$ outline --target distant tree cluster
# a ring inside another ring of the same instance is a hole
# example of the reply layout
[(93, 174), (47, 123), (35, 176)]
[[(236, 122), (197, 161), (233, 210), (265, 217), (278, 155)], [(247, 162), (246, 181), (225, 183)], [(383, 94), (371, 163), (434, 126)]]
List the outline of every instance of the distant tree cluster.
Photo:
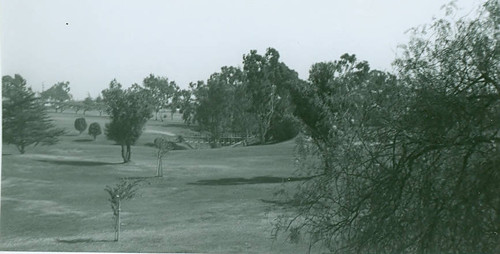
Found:
[(58, 82), (48, 89), (41, 92), (40, 96), (43, 101), (50, 106), (54, 108), (55, 112), (59, 111), (62, 112), (70, 105), (70, 101), (72, 100), (72, 96), (69, 92), (71, 91), (69, 86), (70, 82)]
[[(172, 114), (176, 111), (177, 107), (177, 99), (179, 88), (174, 81), (170, 81), (165, 77), (158, 77), (152, 74), (151, 74), (143, 80), (143, 84), (145, 89), (150, 93), (151, 100), (154, 107), (155, 116), (155, 120), (158, 120), (158, 114), (161, 109), (165, 109), (170, 108)], [(163, 121), (163, 117), (160, 116), (160, 120)]]
[(279, 61), (279, 52), (270, 47), (262, 57), (254, 49), (247, 55), (243, 55), (243, 69), (236, 67), (228, 66), (222, 67), (220, 72), (212, 74), (206, 82), (200, 81), (196, 83), (191, 83), (189, 90), (183, 91), (180, 107), (183, 112), (183, 120), (189, 124), (195, 123), (199, 125), (200, 129), (209, 132), (214, 140), (218, 140), (223, 135), (229, 133), (244, 136), (256, 135), (260, 143), (263, 144), (270, 140), (280, 141), (294, 137), (298, 132), (298, 125), (295, 118), (291, 113), (293, 106), (290, 101), (289, 88), (299, 80), (296, 72), (290, 69), (283, 63)]

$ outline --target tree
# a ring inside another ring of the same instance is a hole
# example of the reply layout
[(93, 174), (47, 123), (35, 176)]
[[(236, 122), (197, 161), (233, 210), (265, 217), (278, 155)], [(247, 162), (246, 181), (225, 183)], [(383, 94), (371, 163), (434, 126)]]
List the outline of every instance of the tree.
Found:
[(83, 101), (70, 101), (64, 104), (66, 105), (75, 111), (75, 115), (76, 113), (77, 115), (80, 110), (84, 110), (85, 106), (83, 103)]
[(30, 88), (26, 87), (26, 81), (19, 74), (13, 76), (2, 76), (2, 115), (2, 128), (3, 142), (9, 144), (14, 144), (22, 155), (25, 153), (25, 148), (30, 145), (34, 144), (35, 146), (39, 144), (46, 145), (51, 145), (58, 142), (58, 137), (65, 132), (61, 129), (56, 128), (47, 113), (42, 101), (35, 97), (35, 93)]
[(157, 177), (163, 177), (163, 168), (162, 161), (164, 156), (169, 152), (175, 148), (175, 142), (168, 139), (168, 138), (163, 137), (159, 137), (154, 140), (154, 144), (157, 149)]
[(390, 74), (367, 70), (368, 65), (358, 62), (350, 55), (343, 56), (338, 62), (315, 64), (310, 73), (309, 81), (294, 88), (293, 97), (297, 102), (296, 113), (301, 119), (311, 140), (303, 139), (299, 142), (297, 161), (304, 173), (313, 178), (297, 187), (287, 199), (289, 205), (276, 227), (278, 231), (287, 227), (294, 237), (301, 231), (313, 243), (321, 242), (333, 252), (350, 253), (378, 252), (385, 253), (495, 253), (499, 252), (500, 208), (499, 188), (500, 174), (497, 166), (500, 161), (498, 146), (500, 126), (500, 80), (499, 27), (500, 7), (498, 1), (488, 1), (475, 19), (469, 20), (463, 18), (456, 20), (438, 19), (427, 29), (417, 29), (409, 44), (403, 48), (403, 55), (394, 62), (399, 72), (397, 80)]
[(169, 106), (171, 110), (170, 112), (171, 120), (173, 120), (173, 116), (176, 111), (181, 107), (182, 100), (181, 95), (182, 97), (181, 90), (174, 82), (174, 89), (170, 105)]
[[(294, 205), (286, 213), (292, 210), (293, 218), (283, 214), (276, 227), (278, 231), (286, 227), (292, 240), (297, 240), (300, 233), (309, 237), (310, 245), (321, 242), (332, 251), (353, 252), (392, 252), (372, 245), (364, 249), (368, 235), (381, 236), (376, 230), (365, 233), (369, 219), (375, 225), (375, 218), (366, 217), (370, 210), (379, 200), (368, 200), (375, 204), (368, 204), (367, 195), (376, 195), (369, 185), (382, 180), (370, 178), (378, 173), (382, 164), (390, 160), (385, 157), (393, 154), (388, 148), (390, 129), (398, 115), (404, 108), (405, 94), (396, 82), (388, 82), (383, 84), (393, 102), (384, 104), (387, 95), (378, 92), (377, 76), (391, 76), (380, 71), (370, 71), (368, 62), (358, 61), (354, 55), (344, 54), (338, 61), (314, 64), (311, 68), (308, 82), (299, 82), (292, 89), (291, 95), (296, 106), (294, 113), (301, 121), (307, 138), (302, 137), (298, 139), (296, 160), (302, 175), (311, 179), (298, 186), (292, 186), (298, 190), (285, 197), (287, 203)], [(388, 123), (382, 127), (371, 124), (371, 114), (377, 114), (383, 123)], [(383, 233), (387, 229), (380, 229)]]
[(79, 131), (79, 135), (80, 134), (87, 128), (87, 124), (85, 118), (79, 118), (75, 119), (74, 125), (75, 129)]
[(89, 95), (83, 100), (82, 105), (83, 103), (83, 116), (84, 114), (84, 117), (86, 112), (94, 109), (95, 107), (96, 109), (95, 103), (91, 96)]
[(111, 122), (105, 125), (105, 133), (108, 139), (113, 140), (121, 146), (121, 154), (125, 164), (131, 160), (131, 145), (135, 144), (135, 143), (141, 135), (145, 124), (152, 115), (153, 107), (150, 102), (150, 94), (141, 87), (135, 84), (130, 88), (126, 90), (122, 90), (121, 85), (114, 79), (110, 84), (109, 88), (103, 91), (103, 99), (107, 106), (107, 112), (111, 119)]
[(273, 54), (277, 51), (272, 50), (267, 52), (265, 57), (258, 55), (256, 50), (252, 50), (248, 55), (244, 55), (243, 60), (247, 84), (246, 85), (246, 93), (249, 97), (251, 102), (251, 111), (257, 116), (259, 139), (261, 144), (265, 144), (265, 137), (270, 125), (271, 120), (275, 107), (275, 103), (277, 99), (276, 90), (276, 85), (269, 80), (267, 75), (268, 61), (272, 59), (273, 62), (276, 62), (280, 55)]
[[(174, 97), (175, 93), (178, 88), (174, 81), (169, 81), (167, 77), (158, 77), (152, 74), (151, 74), (143, 80), (143, 84), (147, 91), (149, 91), (152, 100), (154, 105), (155, 120), (158, 120), (158, 113), (161, 109), (169, 107), (173, 110), (171, 103), (171, 99)], [(163, 121), (162, 117), (159, 118)]]
[(193, 95), (192, 88), (194, 87), (193, 83), (189, 83), (190, 89), (183, 89), (179, 91), (180, 102), (179, 104), (180, 108), (179, 112), (182, 114), (182, 118), (183, 120), (188, 126), (194, 122), (193, 116), (194, 114), (194, 104), (192, 96)]
[(91, 123), (88, 130), (88, 134), (92, 136), (95, 141), (97, 136), (102, 134), (101, 128), (99, 124), (100, 123), (95, 122), (93, 123)]
[(110, 197), (108, 200), (110, 203), (113, 213), (113, 217), (115, 233), (114, 241), (119, 241), (120, 236), (121, 224), (121, 214), (122, 201), (131, 199), (135, 197), (137, 193), (138, 189), (138, 185), (142, 180), (129, 181), (123, 178), (120, 182), (113, 187), (107, 186), (104, 190), (108, 193)]
[(58, 82), (48, 89), (42, 92), (41, 94), (41, 98), (47, 102), (49, 102), (55, 105), (55, 111), (57, 112), (58, 109), (62, 112), (67, 101), (71, 100), (72, 96), (71, 97), (70, 91), (69, 82)]
[(223, 133), (232, 132), (235, 111), (236, 107), (233, 107), (240, 101), (235, 101), (235, 90), (243, 81), (242, 71), (238, 68), (234, 67), (222, 67), (221, 72), (212, 74), (208, 80), (206, 86), (197, 86), (196, 97), (198, 103), (195, 112), (195, 117), (202, 130), (206, 130), (210, 132), (213, 141), (216, 146)]
[(257, 51), (253, 50), (247, 55), (243, 55), (243, 69), (245, 77), (245, 96), (247, 96), (249, 103), (248, 111), (254, 113), (258, 128), (259, 139), (261, 144), (265, 143), (268, 132), (272, 126), (273, 117), (277, 121), (281, 120), (281, 116), (286, 115), (288, 109), (290, 109), (288, 90), (292, 83), (297, 82), (298, 78), (297, 73), (291, 70), (283, 63), (279, 61), (279, 55), (278, 51), (272, 48), (268, 48), (264, 56), (257, 54)]
[(99, 115), (102, 116), (103, 111), (105, 111), (106, 107), (105, 103), (104, 103), (102, 98), (100, 94), (98, 97), (97, 96), (94, 102), (94, 105), (95, 109), (99, 111)]

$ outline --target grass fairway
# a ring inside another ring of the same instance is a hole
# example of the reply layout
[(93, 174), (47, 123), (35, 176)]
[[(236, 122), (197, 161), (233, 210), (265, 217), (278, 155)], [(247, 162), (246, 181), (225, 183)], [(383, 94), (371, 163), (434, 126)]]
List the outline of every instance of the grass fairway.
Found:
[[(132, 163), (121, 164), (120, 148), (100, 135), (95, 142), (85, 134), (79, 135), (73, 127), (73, 122), (77, 115), (68, 113), (52, 115), (57, 125), (66, 128), (69, 132), (58, 144), (51, 146), (28, 147), (26, 154), (20, 155), (13, 146), (3, 145), (1, 198), (0, 251), (77, 251), (122, 252), (206, 252), (229, 253), (289, 253), (306, 252), (307, 246), (271, 240), (271, 223), (276, 215), (268, 211), (268, 205), (261, 200), (271, 199), (273, 193), (283, 180), (293, 174), (293, 141), (273, 145), (205, 150), (190, 150), (174, 151), (166, 156), (164, 178), (156, 178), (154, 148), (147, 145), (158, 135), (158, 131), (178, 133), (187, 130), (177, 127), (171, 129), (163, 126), (156, 121), (150, 121), (146, 129), (156, 131), (144, 133), (137, 145), (132, 147)], [(117, 183), (121, 177), (139, 177), (145, 179), (140, 188), (140, 195), (134, 199), (125, 201), (122, 206), (122, 228), (120, 242), (114, 242), (112, 215), (105, 186)], [(87, 123), (98, 122), (104, 127), (105, 117), (86, 116)]]

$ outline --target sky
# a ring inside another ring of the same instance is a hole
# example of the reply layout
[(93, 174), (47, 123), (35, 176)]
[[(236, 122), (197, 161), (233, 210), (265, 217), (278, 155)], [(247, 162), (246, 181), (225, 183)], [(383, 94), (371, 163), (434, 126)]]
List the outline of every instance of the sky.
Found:
[[(0, 51), (2, 76), (20, 74), (35, 91), (41, 91), (60, 81), (69, 81), (71, 93), (75, 99), (82, 99), (88, 96), (96, 97), (115, 77), (125, 88), (134, 83), (141, 84), (143, 79), (150, 74), (167, 77), (182, 88), (187, 88), (189, 83), (206, 79), (223, 66), (242, 66), (242, 57), (254, 48), (262, 55), (269, 46), (279, 50), (281, 61), (299, 73), (300, 78), (307, 79), (310, 67), (313, 63), (336, 60), (344, 53), (356, 54), (358, 59), (368, 61), (371, 68), (388, 71), (392, 70), (391, 64), (398, 51), (398, 45), (406, 43), (409, 37), (408, 29), (431, 22), (433, 17), (441, 17), (445, 12), (440, 8), (450, 0), (300, 0), (83, 0), (0, 0)], [(456, 0), (459, 13), (468, 13), (485, 1), (479, 0)]]

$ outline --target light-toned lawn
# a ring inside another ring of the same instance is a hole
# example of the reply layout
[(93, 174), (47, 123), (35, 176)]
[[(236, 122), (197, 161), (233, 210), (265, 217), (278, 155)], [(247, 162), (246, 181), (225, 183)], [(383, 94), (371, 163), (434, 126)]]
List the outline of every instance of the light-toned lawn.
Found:
[[(77, 115), (69, 113), (51, 114), (59, 126), (66, 128), (69, 132), (58, 145), (30, 147), (25, 155), (19, 155), (13, 146), (3, 146), (0, 239), (0, 250), (34, 251), (169, 252), (265, 253), (289, 253), (306, 252), (306, 246), (271, 240), (272, 221), (276, 216), (262, 200), (270, 200), (284, 178), (291, 177), (295, 169), (293, 165), (293, 141), (273, 145), (205, 150), (190, 150), (174, 151), (167, 155), (164, 164), (166, 168), (163, 178), (156, 178), (154, 148), (145, 144), (151, 143), (159, 133), (146, 132), (132, 149), (132, 163), (121, 165), (120, 148), (100, 135), (95, 142), (85, 133), (79, 136), (72, 124)], [(140, 196), (123, 203), (121, 241), (113, 242), (112, 216), (104, 186), (116, 184), (121, 177), (145, 177), (140, 189)], [(164, 123), (151, 120), (146, 129), (176, 133), (191, 131), (178, 126), (170, 128), (171, 120)], [(107, 118), (95, 116), (86, 116), (87, 123), (99, 122), (103, 128)], [(180, 123), (178, 116), (174, 122)]]

